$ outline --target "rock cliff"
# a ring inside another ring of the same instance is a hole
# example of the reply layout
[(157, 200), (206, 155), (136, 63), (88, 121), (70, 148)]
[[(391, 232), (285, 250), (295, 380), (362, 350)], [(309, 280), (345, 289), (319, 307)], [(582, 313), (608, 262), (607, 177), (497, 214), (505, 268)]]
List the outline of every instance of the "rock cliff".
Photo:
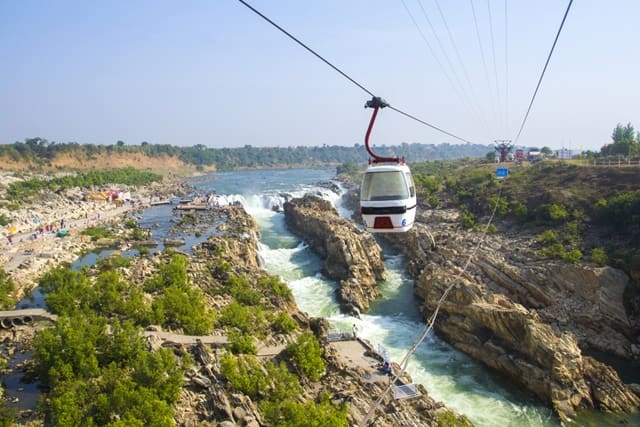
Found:
[(409, 257), (408, 271), (416, 278), (415, 293), (423, 301), (422, 312), (428, 319), (445, 290), (452, 284), (453, 288), (442, 308), (435, 326), (438, 333), (454, 346), (524, 386), (541, 399), (550, 403), (563, 420), (572, 419), (579, 409), (634, 412), (640, 408), (640, 397), (622, 382), (613, 369), (583, 354), (582, 349), (594, 348), (624, 357), (637, 357), (639, 351), (622, 303), (622, 294), (628, 280), (625, 274), (615, 269), (538, 260), (532, 249), (533, 239), (523, 235), (513, 236), (487, 235), (465, 272), (458, 278), (469, 256), (473, 252), (481, 233), (459, 230), (455, 212), (438, 211), (403, 236), (388, 236), (389, 240)]
[(359, 229), (350, 221), (340, 217), (329, 201), (308, 194), (307, 196), (287, 202), (284, 206), (286, 222), (291, 231), (303, 238), (309, 245), (324, 261), (323, 274), (340, 282), (339, 299), (342, 304), (342, 309), (347, 312), (367, 310), (370, 302), (381, 295), (375, 283), (384, 278), (384, 267), (381, 250), (374, 238), (369, 234)]
[[(297, 398), (301, 401), (311, 401), (324, 394), (330, 396), (332, 405), (347, 405), (349, 425), (359, 425), (389, 382), (389, 378), (376, 369), (383, 359), (373, 351), (368, 343), (351, 339), (341, 342), (329, 342), (326, 338), (331, 327), (325, 319), (317, 318), (310, 319), (300, 311), (292, 298), (270, 299), (269, 307), (274, 310), (285, 310), (300, 326), (291, 334), (269, 335), (260, 339), (258, 354), (263, 363), (270, 360), (277, 363), (289, 360), (285, 348), (301, 331), (310, 330), (321, 340), (326, 367), (325, 373), (318, 382), (305, 381), (303, 390)], [(229, 274), (247, 276), (258, 290), (265, 273), (261, 266), (257, 249), (259, 233), (256, 223), (241, 207), (228, 207), (215, 212), (215, 218), (201, 221), (200, 227), (219, 222), (218, 217), (225, 218), (216, 232), (206, 241), (194, 248), (194, 253), (190, 260), (190, 275), (195, 283), (209, 294), (209, 302), (219, 311), (230, 301), (224, 278)], [(200, 342), (195, 345), (181, 345), (180, 352), (190, 352), (195, 363), (186, 375), (188, 385), (182, 389), (176, 417), (178, 425), (258, 426), (266, 425), (258, 400), (236, 390), (225, 381), (220, 369), (220, 360), (226, 350)], [(420, 386), (420, 395), (412, 399), (394, 400), (391, 393), (384, 399), (373, 419), (376, 426), (387, 427), (402, 425), (441, 425), (440, 420), (455, 421), (461, 427), (472, 426), (469, 421), (433, 399), (424, 388)], [(409, 376), (403, 378), (405, 383), (411, 383)]]

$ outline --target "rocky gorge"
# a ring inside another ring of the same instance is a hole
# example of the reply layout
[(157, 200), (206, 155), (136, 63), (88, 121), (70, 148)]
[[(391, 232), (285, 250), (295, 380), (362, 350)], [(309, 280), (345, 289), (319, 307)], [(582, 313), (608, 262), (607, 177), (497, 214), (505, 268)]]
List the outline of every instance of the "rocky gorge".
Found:
[[(593, 350), (631, 360), (640, 358), (637, 321), (627, 315), (622, 299), (629, 279), (625, 272), (609, 267), (599, 267), (583, 263), (571, 264), (560, 261), (540, 260), (535, 253), (535, 237), (521, 232), (503, 235), (499, 233), (489, 234), (462, 229), (459, 220), (459, 212), (453, 209), (422, 210), (415, 227), (408, 234), (380, 236), (407, 256), (407, 271), (415, 280), (415, 295), (421, 302), (421, 310), (425, 319), (429, 318), (446, 289), (452, 288), (441, 308), (435, 327), (438, 334), (455, 347), (521, 386), (551, 406), (562, 420), (568, 422), (586, 410), (631, 414), (640, 410), (640, 385), (625, 384), (613, 368), (584, 353)], [(346, 236), (345, 227), (323, 203), (306, 197), (302, 200), (293, 200), (285, 213), (292, 230), (308, 242), (329, 263), (325, 242), (348, 241), (341, 247), (351, 247), (364, 240), (357, 230)], [(359, 261), (361, 270), (371, 270), (367, 257), (354, 257), (351, 251), (338, 260), (333, 252), (330, 264)], [(377, 253), (373, 242), (366, 246), (368, 253)], [(365, 291), (374, 299), (376, 294), (368, 290), (368, 283)], [(333, 223), (341, 224), (334, 231)], [(335, 276), (343, 282), (345, 276)]]
[[(584, 354), (585, 350), (593, 348), (627, 358), (638, 358), (638, 343), (623, 304), (623, 294), (629, 276), (614, 268), (541, 260), (534, 254), (535, 237), (522, 234), (505, 236), (461, 229), (456, 210), (433, 210), (421, 215), (419, 223), (404, 236), (385, 236), (387, 240), (408, 256), (408, 271), (415, 279), (415, 294), (422, 302), (421, 308), (426, 320), (436, 307), (437, 302), (449, 286), (453, 288), (442, 306), (435, 327), (436, 331), (452, 345), (517, 383), (551, 405), (564, 421), (572, 420), (582, 410), (594, 409), (607, 412), (636, 412), (640, 408), (639, 385), (625, 385), (614, 369)], [(464, 264), (469, 261), (468, 267), (463, 272)]]
[[(258, 253), (259, 230), (253, 218), (239, 205), (202, 211), (176, 213), (173, 229), (191, 233), (211, 233), (207, 240), (193, 247), (190, 255), (173, 249), (162, 252), (146, 252), (132, 258), (125, 267), (109, 266), (110, 273), (118, 274), (133, 286), (143, 289), (174, 256), (185, 256), (189, 286), (202, 290), (206, 306), (218, 319), (231, 306), (238, 306), (238, 299), (259, 295), (259, 304), (245, 302), (257, 325), (269, 324), (284, 313), (295, 321), (295, 327), (287, 333), (270, 325), (253, 335), (252, 341), (256, 347), (256, 354), (231, 356), (230, 341), (236, 330), (216, 323), (207, 336), (189, 336), (180, 326), (149, 325), (144, 332), (147, 349), (151, 353), (167, 348), (180, 360), (190, 360), (191, 365), (185, 372), (175, 411), (174, 422), (182, 426), (252, 426), (273, 425), (266, 419), (263, 404), (278, 387), (272, 378), (264, 393), (253, 395), (244, 392), (225, 375), (221, 361), (229, 356), (253, 365), (255, 359), (256, 376), (266, 371), (275, 363), (300, 375), (287, 347), (309, 332), (321, 343), (324, 369), (319, 379), (300, 378), (302, 390), (295, 398), (295, 404), (314, 404), (328, 398), (331, 407), (344, 408), (349, 425), (359, 424), (390, 381), (379, 369), (383, 359), (366, 342), (349, 337), (346, 341), (336, 342), (327, 339), (331, 327), (324, 319), (310, 318), (298, 309), (290, 293), (275, 279), (267, 276)], [(463, 426), (469, 422), (429, 396), (428, 391), (420, 387), (420, 397), (399, 401), (387, 396), (373, 419), (376, 426), (417, 425), (445, 425), (451, 421)], [(352, 253), (348, 261), (361, 262), (362, 248), (343, 244), (329, 245), (329, 254), (335, 246), (341, 255), (334, 258), (335, 269), (351, 275), (345, 283), (353, 285), (358, 280), (372, 285), (383, 273), (380, 254), (372, 260), (373, 268), (350, 271), (347, 263), (340, 264), (340, 258)], [(35, 328), (41, 330), (51, 325), (22, 325), (13, 331), (20, 341), (21, 351), (28, 351)], [(42, 425), (43, 414), (37, 411), (20, 414), (19, 425)], [(372, 297), (368, 293), (345, 294), (349, 301), (364, 309)], [(119, 233), (128, 233), (121, 225), (124, 221), (107, 222), (102, 224)], [(100, 270), (88, 269), (86, 274), (94, 280)], [(3, 331), (4, 340), (12, 341), (11, 331)], [(159, 296), (146, 293), (145, 300), (150, 302)], [(112, 243), (124, 245), (127, 239), (115, 238)], [(364, 241), (368, 244), (375, 243), (370, 236)], [(410, 378), (402, 377), (405, 383), (411, 382)], [(108, 259), (103, 265), (111, 265)]]
[[(348, 338), (346, 342), (355, 346), (343, 346), (328, 339), (331, 327), (323, 318), (311, 318), (299, 310), (289, 293), (274, 294), (263, 287), (268, 276), (263, 268), (258, 251), (260, 232), (253, 218), (240, 206), (230, 206), (211, 212), (198, 213), (196, 229), (216, 225), (216, 231), (204, 242), (193, 248), (193, 254), (189, 259), (189, 277), (207, 296), (208, 306), (219, 313), (224, 313), (225, 307), (237, 303), (229, 290), (230, 277), (243, 277), (252, 290), (263, 295), (260, 307), (273, 315), (285, 311), (296, 323), (296, 329), (288, 334), (269, 330), (254, 337), (257, 349), (258, 369), (265, 371), (270, 363), (282, 363), (291, 366), (291, 355), (287, 347), (303, 334), (311, 332), (321, 343), (325, 368), (319, 380), (302, 379), (303, 389), (296, 402), (316, 402), (323, 396), (329, 396), (332, 405), (346, 408), (348, 425), (358, 425), (389, 383), (387, 376), (378, 373), (382, 358), (366, 343)], [(269, 396), (251, 396), (234, 387), (221, 370), (221, 361), (230, 350), (225, 346), (203, 344), (204, 339), (194, 344), (180, 344), (171, 340), (160, 340), (152, 337), (148, 340), (152, 349), (167, 346), (176, 350), (177, 354), (191, 354), (195, 362), (186, 374), (186, 382), (176, 406), (176, 419), (178, 426), (214, 425), (222, 427), (272, 425), (265, 419), (260, 402)], [(446, 425), (447, 419), (461, 426), (471, 425), (467, 420), (431, 398), (426, 390), (420, 387), (420, 397), (399, 401), (387, 396), (374, 419), (375, 426), (420, 425)], [(155, 268), (141, 258), (131, 270), (139, 283), (151, 276)], [(227, 335), (229, 331), (215, 329), (213, 335)], [(205, 219), (212, 214), (219, 219)], [(410, 378), (404, 377), (405, 382), (411, 382)]]

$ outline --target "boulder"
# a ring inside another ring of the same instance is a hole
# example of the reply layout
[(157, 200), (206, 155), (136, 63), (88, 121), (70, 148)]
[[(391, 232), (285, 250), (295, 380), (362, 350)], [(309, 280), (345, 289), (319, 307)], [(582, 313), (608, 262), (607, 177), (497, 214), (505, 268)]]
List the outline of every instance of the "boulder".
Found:
[(384, 266), (381, 249), (372, 235), (356, 227), (351, 221), (340, 217), (329, 201), (312, 195), (291, 200), (284, 205), (286, 223), (291, 231), (299, 236), (309, 244), (310, 248), (324, 260), (323, 274), (332, 279), (339, 281), (340, 285), (338, 295), (344, 312), (358, 312), (368, 309), (370, 302), (381, 295), (376, 283), (384, 278)]
[[(397, 248), (403, 250), (409, 259), (408, 272), (415, 277), (415, 293), (422, 301), (421, 311), (426, 320), (431, 316), (444, 292), (451, 286), (448, 296), (441, 306), (435, 328), (450, 344), (522, 385), (541, 399), (550, 403), (563, 421), (572, 419), (581, 408), (618, 412), (633, 412), (640, 409), (640, 399), (619, 377), (614, 369), (583, 354), (583, 349), (594, 348), (628, 358), (633, 357), (632, 329), (622, 303), (622, 295), (629, 277), (615, 269), (537, 259), (531, 243), (522, 236), (510, 239), (497, 235), (488, 235), (475, 252), (480, 233), (458, 229), (445, 221), (416, 226), (402, 237), (386, 236)], [(438, 242), (437, 249), (431, 245), (434, 241)]]

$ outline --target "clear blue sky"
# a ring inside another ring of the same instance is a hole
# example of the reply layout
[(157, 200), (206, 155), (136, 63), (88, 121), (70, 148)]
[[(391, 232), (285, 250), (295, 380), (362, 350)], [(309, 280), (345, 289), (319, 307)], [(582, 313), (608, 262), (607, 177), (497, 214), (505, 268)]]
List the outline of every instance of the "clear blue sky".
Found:
[[(361, 143), (371, 111), (362, 108), (369, 96), (234, 0), (178, 1), (0, 1), (0, 144), (38, 136), (52, 141), (109, 144), (122, 140), (131, 145), (143, 142), (179, 145), (203, 144), (210, 147), (320, 145), (350, 145)], [(510, 0), (507, 6), (507, 54), (505, 59), (505, 0), (439, 0), (449, 33), (434, 0), (342, 0), (301, 1), (253, 0), (249, 2), (391, 105), (471, 141), (486, 144), (515, 137), (569, 0)], [(630, 122), (640, 129), (639, 37), (640, 0), (575, 0), (519, 144), (597, 150), (608, 141), (615, 124)], [(392, 145), (404, 142), (461, 143), (387, 109), (382, 111), (371, 142)], [(471, 4), (475, 10), (480, 38), (476, 33)]]

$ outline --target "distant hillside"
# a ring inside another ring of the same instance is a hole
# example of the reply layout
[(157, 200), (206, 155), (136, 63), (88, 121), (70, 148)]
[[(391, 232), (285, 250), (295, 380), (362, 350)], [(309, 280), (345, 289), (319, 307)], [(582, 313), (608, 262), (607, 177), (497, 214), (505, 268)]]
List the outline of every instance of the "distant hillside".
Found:
[[(0, 168), (6, 170), (64, 170), (68, 169), (81, 170), (130, 166), (157, 171), (180, 173), (198, 171), (230, 170), (246, 168), (293, 167), (308, 167), (340, 164), (347, 162), (367, 163), (368, 156), (364, 146), (357, 144), (351, 147), (339, 146), (303, 147), (253, 147), (249, 145), (237, 148), (209, 148), (200, 144), (194, 146), (184, 147), (151, 144), (144, 142), (139, 145), (127, 145), (121, 141), (114, 145), (101, 145), (51, 142), (41, 138), (31, 138), (22, 142), (0, 145)], [(404, 156), (408, 162), (484, 157), (487, 153), (493, 151), (493, 146), (473, 144), (460, 145), (440, 144), (410, 144), (404, 143), (398, 146), (375, 146), (376, 151), (383, 156)]]

